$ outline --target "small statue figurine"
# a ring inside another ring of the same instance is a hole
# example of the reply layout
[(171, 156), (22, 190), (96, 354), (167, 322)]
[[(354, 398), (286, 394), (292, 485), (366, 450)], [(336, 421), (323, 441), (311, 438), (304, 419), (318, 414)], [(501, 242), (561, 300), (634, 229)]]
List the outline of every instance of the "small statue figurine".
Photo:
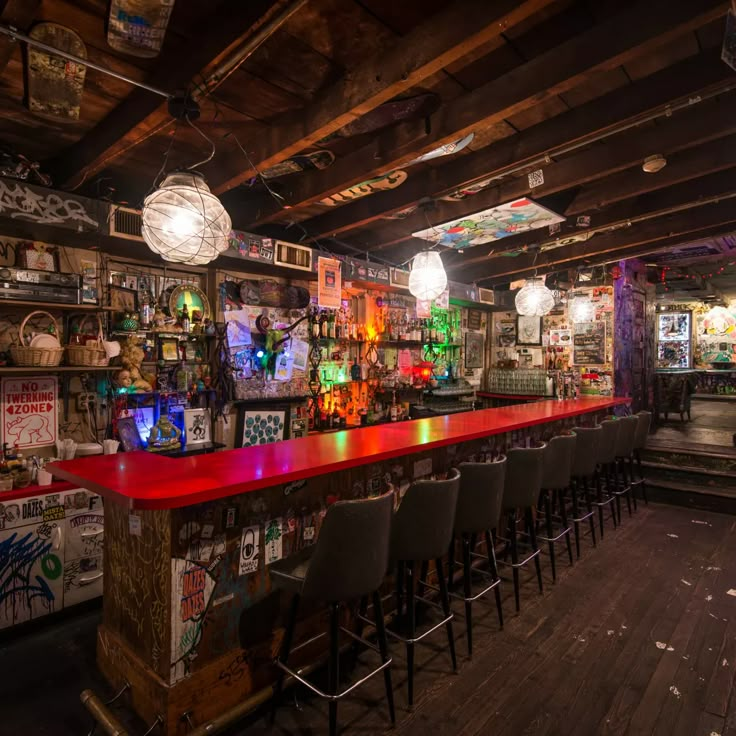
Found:
[(156, 452), (169, 451), (181, 448), (181, 431), (174, 425), (166, 414), (162, 414), (156, 424), (152, 427), (148, 442), (148, 451)]

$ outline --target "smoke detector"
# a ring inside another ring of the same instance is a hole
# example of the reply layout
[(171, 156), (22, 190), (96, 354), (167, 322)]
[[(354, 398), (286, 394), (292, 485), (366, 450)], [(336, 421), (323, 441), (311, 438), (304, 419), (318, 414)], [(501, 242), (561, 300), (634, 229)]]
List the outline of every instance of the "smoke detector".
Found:
[(666, 159), (662, 154), (657, 154), (646, 157), (642, 165), (643, 171), (649, 173), (656, 173), (663, 169), (668, 164)]

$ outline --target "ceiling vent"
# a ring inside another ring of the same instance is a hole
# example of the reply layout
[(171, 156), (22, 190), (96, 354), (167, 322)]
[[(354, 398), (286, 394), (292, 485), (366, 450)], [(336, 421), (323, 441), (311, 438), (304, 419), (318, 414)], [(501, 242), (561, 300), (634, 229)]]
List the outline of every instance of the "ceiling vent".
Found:
[(481, 288), (479, 286), (478, 293), (478, 301), (483, 304), (494, 305), (495, 303), (495, 293), (493, 289)]
[(310, 247), (302, 246), (277, 240), (275, 241), (274, 262), (275, 265), (307, 271), (312, 271), (313, 251)]
[(399, 268), (390, 268), (390, 285), (402, 288), (409, 288), (409, 280), (410, 272)]
[(141, 242), (143, 242), (142, 231), (142, 216), (140, 210), (119, 206), (113, 206), (112, 215), (110, 219), (110, 235), (114, 237)]

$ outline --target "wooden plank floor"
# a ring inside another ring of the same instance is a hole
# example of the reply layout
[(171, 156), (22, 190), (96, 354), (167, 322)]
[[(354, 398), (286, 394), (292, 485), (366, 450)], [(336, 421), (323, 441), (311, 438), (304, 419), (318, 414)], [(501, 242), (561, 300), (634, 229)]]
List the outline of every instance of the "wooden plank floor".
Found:
[(736, 432), (736, 404), (732, 401), (724, 401), (693, 399), (691, 409), (692, 421), (681, 421), (677, 415), (670, 415), (669, 420), (665, 422), (662, 416), (660, 424), (650, 438), (648, 445), (653, 448), (662, 447), (662, 449), (679, 448), (690, 448), (697, 451), (701, 449), (736, 454), (733, 437)]
[[(339, 705), (339, 721), (345, 735), (393, 733), (402, 736), (590, 736), (595, 735), (736, 736), (736, 698), (732, 697), (736, 662), (736, 597), (726, 594), (736, 583), (736, 518), (666, 506), (642, 508), (616, 532), (610, 531), (595, 550), (585, 546), (582, 560), (570, 569), (563, 561), (556, 585), (552, 585), (545, 557), (545, 595), (539, 596), (534, 579), (526, 575), (520, 616), (514, 616), (510, 584), (504, 584), (505, 631), (498, 631), (494, 607), (477, 606), (473, 660), (467, 659), (462, 619), (456, 618), (456, 637), (460, 663), (458, 675), (451, 674), (443, 630), (434, 635), (435, 646), (420, 646), (415, 709), (407, 709), (405, 661), (399, 644), (392, 644), (398, 726), (392, 731), (389, 725), (380, 675)], [(244, 736), (272, 733), (283, 736), (327, 733), (326, 704), (298, 691), (298, 709), (289, 694), (271, 732), (261, 718), (232, 732)]]

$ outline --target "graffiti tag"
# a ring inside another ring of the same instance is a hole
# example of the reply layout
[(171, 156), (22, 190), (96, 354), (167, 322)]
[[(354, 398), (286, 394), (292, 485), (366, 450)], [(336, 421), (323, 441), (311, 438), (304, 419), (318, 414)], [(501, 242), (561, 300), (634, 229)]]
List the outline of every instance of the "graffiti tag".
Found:
[(18, 183), (0, 179), (0, 213), (7, 214), (13, 219), (19, 219), (42, 224), (74, 224), (78, 230), (83, 230), (85, 225), (89, 228), (98, 228), (100, 223), (91, 217), (81, 201), (71, 198), (64, 198), (55, 192), (34, 189), (28, 186)]

